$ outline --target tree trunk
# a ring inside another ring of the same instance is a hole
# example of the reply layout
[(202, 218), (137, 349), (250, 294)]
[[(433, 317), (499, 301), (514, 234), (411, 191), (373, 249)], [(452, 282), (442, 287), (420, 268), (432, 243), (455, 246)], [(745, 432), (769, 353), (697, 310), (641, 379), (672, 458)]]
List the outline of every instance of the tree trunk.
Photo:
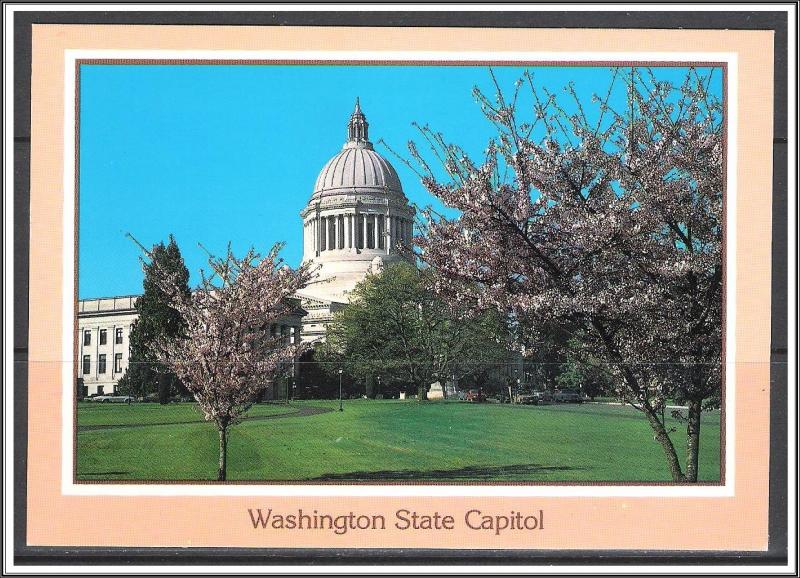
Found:
[(158, 395), (159, 403), (163, 405), (169, 403), (169, 399), (170, 385), (168, 376), (164, 374), (158, 374)]
[(218, 477), (218, 481), (226, 481), (226, 472), (227, 450), (227, 428), (219, 428), (219, 458)]
[(419, 387), (418, 385), (418, 401), (422, 401), (427, 400), (427, 389), (424, 385), (420, 385)]
[(702, 410), (702, 402), (695, 400), (688, 402), (687, 448), (686, 473), (687, 482), (696, 482), (698, 478), (699, 450), (700, 442), (700, 422)]
[(666, 457), (671, 475), (674, 482), (683, 482), (687, 480), (682, 472), (678, 457), (675, 448), (670, 439), (667, 430), (652, 410), (644, 410), (655, 434), (655, 440), (661, 445)]

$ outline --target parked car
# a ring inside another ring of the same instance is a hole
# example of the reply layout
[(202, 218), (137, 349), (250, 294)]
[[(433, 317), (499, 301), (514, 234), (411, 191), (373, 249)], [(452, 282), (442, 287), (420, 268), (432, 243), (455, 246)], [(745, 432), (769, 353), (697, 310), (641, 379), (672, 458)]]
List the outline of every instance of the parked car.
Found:
[(534, 399), (533, 403), (537, 405), (543, 405), (553, 403), (554, 399), (552, 394), (548, 391), (541, 390), (543, 391), (534, 391), (532, 395)]
[(574, 390), (565, 389), (556, 391), (553, 397), (555, 402), (566, 403), (582, 403), (583, 399), (578, 391)]
[(131, 396), (123, 395), (99, 395), (92, 398), (92, 401), (102, 403), (130, 403), (134, 400)]
[(551, 393), (546, 391), (530, 391), (526, 392), (522, 392), (516, 396), (517, 403), (522, 404), (531, 404), (533, 405), (548, 404), (553, 402), (553, 397)]
[(470, 402), (479, 403), (486, 401), (485, 395), (483, 394), (482, 390), (478, 389), (472, 389), (467, 392), (466, 401)]
[(516, 395), (516, 403), (521, 404), (530, 404), (534, 405), (537, 404), (537, 397), (535, 392), (523, 392)]

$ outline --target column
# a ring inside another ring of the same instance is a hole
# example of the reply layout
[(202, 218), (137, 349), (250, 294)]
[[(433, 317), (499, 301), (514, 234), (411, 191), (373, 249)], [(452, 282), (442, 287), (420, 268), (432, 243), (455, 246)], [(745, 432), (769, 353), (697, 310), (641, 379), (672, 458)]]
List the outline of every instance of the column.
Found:
[(378, 250), (379, 246), (379, 215), (375, 214), (372, 218), (373, 222), (373, 248)]
[(358, 207), (356, 207), (354, 211), (353, 217), (352, 228), (353, 248), (358, 252), (359, 247), (358, 240), (358, 233), (359, 219), (358, 221), (359, 216)]
[(116, 376), (114, 372), (115, 368), (115, 362), (117, 350), (116, 349), (116, 333), (117, 325), (115, 324), (110, 328), (112, 333), (109, 337), (112, 345), (111, 346), (110, 358), (111, 359), (107, 358), (107, 372), (110, 368), (112, 379), (116, 379)]
[(354, 234), (354, 225), (355, 213), (349, 215), (348, 221), (349, 227), (348, 238), (349, 248), (351, 249), (355, 247)]
[(323, 217), (323, 225), (324, 235), (323, 246), (323, 250), (326, 251), (330, 250), (330, 236), (329, 232), (330, 224), (330, 217), (326, 216), (327, 217)]
[[(100, 326), (98, 325), (95, 332), (93, 329), (93, 338), (96, 337), (96, 339), (94, 342), (95, 346), (94, 367), (96, 374), (98, 380), (103, 379), (108, 376), (108, 358), (106, 358), (106, 373), (102, 377), (99, 372), (100, 348), (100, 341), (99, 337), (100, 331)], [(111, 377), (113, 381), (115, 378), (112, 372)], [(112, 384), (112, 394), (114, 393)]]
[(351, 215), (349, 213), (344, 215), (344, 222), (345, 232), (344, 236), (345, 242), (344, 240), (345, 249), (349, 249), (351, 245), (350, 246), (351, 224), (350, 219)]
[(346, 244), (345, 239), (345, 218), (344, 214), (340, 214), (337, 218), (338, 232), (338, 238), (337, 249), (345, 249)]
[(362, 228), (362, 237), (361, 241), (362, 249), (366, 249), (368, 246), (367, 238), (368, 230), (367, 226), (368, 216), (367, 214), (363, 214), (362, 221), (363, 221)]
[(338, 249), (339, 247), (340, 236), (339, 225), (339, 216), (335, 215), (333, 218), (334, 245), (334, 249)]
[(393, 217), (387, 212), (387, 215), (385, 216), (386, 230), (386, 235), (385, 246), (386, 252), (388, 255), (391, 251), (393, 239), (393, 232), (392, 221)]

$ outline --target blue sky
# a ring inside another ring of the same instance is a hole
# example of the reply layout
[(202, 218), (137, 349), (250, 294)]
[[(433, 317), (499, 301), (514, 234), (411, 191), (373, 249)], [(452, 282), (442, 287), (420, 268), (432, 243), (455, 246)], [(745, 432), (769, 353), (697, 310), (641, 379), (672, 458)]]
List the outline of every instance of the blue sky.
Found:
[[(277, 241), (287, 242), (282, 255), (291, 265), (298, 265), (302, 254), (302, 227), (299, 213), (309, 199), (317, 174), (327, 160), (341, 149), (356, 95), (370, 124), (370, 139), (397, 170), (409, 200), (421, 206), (435, 203), (415, 175), (377, 141), (382, 138), (396, 151), (407, 156), (406, 141), (421, 139), (411, 123), (428, 124), (478, 158), (495, 131), (482, 115), (471, 91), (476, 85), (489, 95), (496, 94), (487, 67), (461, 66), (137, 65), (82, 65), (80, 83), (80, 165), (79, 298), (141, 293), (140, 250), (124, 235), (129, 232), (147, 247), (174, 234), (195, 284), (207, 259), (198, 242), (213, 252), (223, 252), (229, 240), (239, 254), (251, 246), (264, 253)], [(592, 93), (605, 93), (611, 74), (608, 68), (533, 67), (536, 84), (559, 92), (571, 80), (588, 111)], [(495, 67), (502, 90), (510, 93), (524, 68)], [(680, 82), (685, 70), (661, 69), (658, 77)], [(719, 93), (722, 74), (715, 72), (714, 92)]]

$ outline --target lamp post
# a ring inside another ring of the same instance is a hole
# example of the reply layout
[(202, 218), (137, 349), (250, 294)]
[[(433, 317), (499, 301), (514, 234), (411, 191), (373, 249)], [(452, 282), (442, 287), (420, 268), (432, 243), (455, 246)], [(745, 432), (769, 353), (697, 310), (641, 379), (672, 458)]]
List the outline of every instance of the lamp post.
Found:
[(521, 379), (518, 377), (516, 381), (517, 383), (517, 403), (519, 396)]
[(379, 374), (377, 377), (377, 391), (374, 392), (375, 397), (377, 397), (377, 393), (381, 393), (381, 377)]
[(343, 369), (339, 368), (338, 370), (339, 380), (339, 411), (341, 412), (343, 411), (342, 390), (342, 379)]

